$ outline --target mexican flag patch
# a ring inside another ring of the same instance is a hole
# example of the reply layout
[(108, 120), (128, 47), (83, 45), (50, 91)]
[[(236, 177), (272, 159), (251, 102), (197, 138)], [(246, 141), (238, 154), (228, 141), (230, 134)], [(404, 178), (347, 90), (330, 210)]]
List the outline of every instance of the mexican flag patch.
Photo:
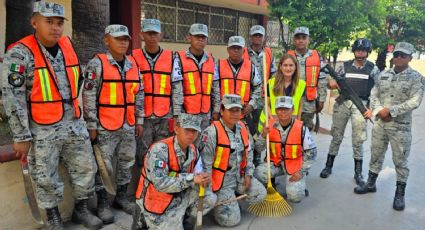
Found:
[(166, 166), (165, 162), (160, 160), (156, 160), (155, 163), (155, 167), (158, 168), (165, 168)]
[(10, 67), (10, 71), (22, 74), (24, 73), (25, 69), (24, 65), (15, 64), (11, 64)]
[(87, 75), (87, 79), (92, 80), (96, 79), (96, 73), (92, 72), (88, 72)]

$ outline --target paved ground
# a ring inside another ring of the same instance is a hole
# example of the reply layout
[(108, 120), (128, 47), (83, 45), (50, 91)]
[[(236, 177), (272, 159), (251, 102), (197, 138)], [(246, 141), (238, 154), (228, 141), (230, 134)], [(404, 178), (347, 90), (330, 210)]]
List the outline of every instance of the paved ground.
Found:
[[(355, 185), (353, 178), (353, 164), (351, 145), (351, 126), (347, 126), (347, 131), (340, 151), (340, 155), (336, 158), (333, 173), (328, 179), (319, 178), (319, 174), (325, 164), (327, 151), (331, 139), (329, 135), (319, 134), (315, 136), (319, 149), (317, 162), (312, 168), (308, 177), (308, 185), (310, 196), (298, 204), (292, 204), (293, 212), (290, 216), (277, 218), (264, 218), (252, 216), (245, 211), (247, 206), (246, 202), (241, 202), (243, 211), (241, 224), (233, 229), (298, 229), (331, 230), (344, 229), (348, 230), (355, 229), (382, 229), (391, 230), (395, 229), (412, 230), (424, 229), (425, 217), (424, 181), (425, 169), (424, 165), (425, 157), (421, 149), (425, 142), (425, 132), (423, 128), (425, 124), (425, 105), (423, 104), (414, 114), (413, 141), (409, 165), (411, 170), (406, 192), (406, 208), (402, 213), (392, 210), (392, 204), (395, 188), (395, 172), (391, 157), (391, 150), (387, 152), (384, 168), (378, 178), (376, 194), (357, 195), (352, 192)], [(117, 222), (107, 226), (103, 229), (128, 229), (131, 224), (131, 217), (117, 210)], [(370, 139), (365, 143), (365, 161), (364, 165), (367, 171), (370, 155)], [(215, 225), (211, 216), (206, 216), (204, 229), (221, 229)], [(322, 127), (330, 128), (331, 120), (331, 115), (323, 115), (321, 121)], [(70, 230), (84, 229), (80, 226), (68, 224)], [(372, 125), (369, 123), (369, 134)]]

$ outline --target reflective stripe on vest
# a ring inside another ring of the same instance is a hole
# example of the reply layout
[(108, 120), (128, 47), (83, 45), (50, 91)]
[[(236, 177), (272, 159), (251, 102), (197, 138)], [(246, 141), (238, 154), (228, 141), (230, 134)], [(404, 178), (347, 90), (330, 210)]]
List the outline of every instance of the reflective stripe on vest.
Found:
[(141, 76), (143, 80), (145, 97), (144, 100), (145, 118), (150, 118), (153, 114), (157, 117), (163, 117), (169, 113), (171, 108), (171, 76), (173, 65), (173, 52), (169, 50), (162, 50), (154, 64), (153, 69), (151, 67), (144, 53), (141, 49), (134, 49), (132, 54), (140, 70)]
[(54, 71), (50, 63), (44, 55), (34, 35), (30, 35), (15, 43), (15, 45), (20, 43), (29, 49), (32, 53), (34, 57), (34, 78), (31, 93), (28, 102), (30, 110), (31, 119), (36, 123), (42, 125), (50, 125), (58, 122), (62, 120), (64, 111), (63, 106), (64, 100), (72, 100), (74, 111), (74, 117), (78, 119), (81, 115), (81, 111), (78, 102), (78, 84), (80, 77), (81, 70), (79, 64), (78, 58), (76, 54), (69, 38), (64, 36), (59, 39), (58, 44), (63, 56), (67, 79), (70, 85), (71, 98), (63, 99), (58, 88), (56, 76)]
[[(263, 58), (266, 58), (266, 68), (265, 68), (267, 72), (263, 74), (266, 78), (266, 81), (268, 81), (270, 77), (271, 66), (272, 60), (272, 50), (268, 47), (264, 47), (263, 52), (264, 50), (265, 55), (263, 55)], [(250, 60), (250, 57), (249, 52), (247, 47), (245, 47), (244, 50), (243, 59), (246, 60)], [(261, 72), (264, 70), (260, 70)], [(256, 67), (259, 68), (261, 67)], [(261, 77), (263, 77), (262, 75)]]
[(231, 63), (227, 59), (223, 59), (219, 61), (220, 91), (220, 98), (222, 99), (225, 94), (235, 94), (240, 95), (242, 100), (242, 104), (248, 104), (250, 99), (251, 94), (250, 90), (252, 70), (252, 62), (249, 60), (244, 60), (239, 70), (235, 75), (232, 70)]
[(135, 123), (135, 96), (138, 92), (140, 88), (140, 80), (136, 63), (131, 55), (126, 57), (132, 63), (132, 68), (125, 73), (125, 79), (122, 79), (121, 75), (117, 67), (109, 62), (106, 54), (98, 54), (97, 56), (100, 60), (102, 65), (101, 84), (98, 94), (98, 116), (100, 125), (107, 130), (113, 131), (122, 127), (125, 121), (132, 127)]
[(303, 153), (302, 146), (303, 141), (302, 138), (302, 134), (303, 122), (296, 119), (295, 118), (291, 126), (284, 144), (284, 155), (282, 157), (282, 145), (280, 133), (278, 129), (274, 127), (275, 120), (271, 118), (269, 124), (271, 128), (269, 136), (270, 140), (270, 159), (276, 167), (281, 167), (282, 158), (284, 157), (284, 164), (285, 169), (287, 174), (291, 175), (298, 171), (302, 168), (303, 159), (302, 154)]
[(192, 58), (186, 57), (186, 51), (179, 51), (178, 54), (181, 62), (183, 78), (183, 89), (184, 99), (183, 106), (185, 111), (190, 114), (205, 114), (210, 112), (211, 108), (211, 92), (214, 70), (214, 60), (212, 56), (208, 53), (208, 60), (202, 65), (202, 69), (199, 70), (198, 66)]
[[(231, 152), (230, 141), (224, 126), (220, 121), (214, 121), (213, 124), (216, 130), (216, 146), (214, 159), (212, 167), (212, 191), (216, 192), (221, 189), (224, 179), (225, 174), (228, 170), (229, 161)], [(240, 164), (240, 175), (243, 176), (245, 175), (245, 170), (247, 163), (248, 152), (249, 144), (249, 138), (247, 129), (242, 122), (237, 122), (241, 127), (241, 134), (245, 152), (243, 154), (242, 161)]]
[[(142, 171), (139, 182), (136, 192), (136, 199), (143, 198), (143, 203), (145, 210), (151, 213), (159, 215), (163, 215), (171, 203), (176, 193), (172, 194), (167, 193), (156, 190), (153, 184), (149, 180), (146, 175), (146, 153), (144, 160)], [(169, 173), (168, 176), (173, 177), (177, 177), (181, 170), (179, 164), (175, 151), (174, 146), (174, 142), (175, 136), (173, 136), (159, 141), (168, 145), (168, 161), (167, 165), (169, 169)], [(197, 159), (197, 152), (196, 148), (193, 144), (190, 146), (192, 149), (194, 154), (193, 159), (189, 168), (189, 171), (184, 173), (192, 173), (196, 163)]]
[[(320, 57), (317, 51), (315, 50), (310, 50), (312, 51), (312, 55), (306, 58), (305, 69), (306, 93), (306, 97), (307, 101), (312, 101), (316, 99), (317, 97), (317, 92), (318, 78), (320, 73), (321, 63)], [(297, 56), (294, 50), (289, 50), (288, 53), (296, 58), (297, 58)]]
[[(293, 99), (294, 109), (292, 114), (293, 116), (297, 116), (299, 111), (300, 103), (306, 87), (306, 84), (304, 80), (299, 79), (298, 82), (297, 86), (292, 97)], [(276, 115), (275, 103), (276, 99), (277, 96), (282, 96), (284, 95), (275, 95), (273, 90), (275, 82), (275, 76), (268, 81), (268, 88), (270, 96), (269, 99), (270, 99), (270, 103), (269, 103), (271, 115)], [(264, 108), (259, 119), (258, 130), (261, 134), (263, 127), (264, 122), (265, 124), (266, 118), (264, 110)]]

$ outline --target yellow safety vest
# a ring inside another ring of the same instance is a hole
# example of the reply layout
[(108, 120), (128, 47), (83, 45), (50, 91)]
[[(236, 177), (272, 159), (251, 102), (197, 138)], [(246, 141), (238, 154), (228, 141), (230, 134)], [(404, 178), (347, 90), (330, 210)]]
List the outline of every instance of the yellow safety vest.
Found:
[[(297, 115), (299, 110), (301, 100), (305, 90), (306, 86), (306, 82), (303, 80), (299, 79), (298, 83), (293, 96), (292, 96), (294, 107), (292, 115)], [(273, 91), (274, 86), (275, 82), (275, 76), (268, 81), (268, 86), (270, 97), (269, 96), (270, 102), (269, 106), (270, 106), (271, 115), (276, 115), (275, 102), (277, 96), (283, 96), (281, 95), (275, 95)], [(261, 134), (263, 127), (264, 122), (265, 124), (266, 118), (264, 108), (259, 119), (258, 130)]]

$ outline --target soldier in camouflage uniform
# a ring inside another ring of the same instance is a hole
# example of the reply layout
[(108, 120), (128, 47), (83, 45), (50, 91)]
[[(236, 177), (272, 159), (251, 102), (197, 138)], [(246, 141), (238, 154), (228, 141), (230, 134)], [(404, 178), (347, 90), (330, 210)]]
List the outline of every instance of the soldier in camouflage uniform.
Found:
[[(160, 47), (160, 41), (163, 35), (161, 31), (161, 22), (156, 19), (144, 19), (141, 26), (142, 28), (140, 35), (144, 42), (144, 48), (139, 48), (132, 51), (132, 55), (135, 59), (139, 67), (144, 80), (145, 98), (145, 108), (144, 131), (141, 138), (137, 139), (137, 151), (136, 155), (138, 164), (141, 164), (144, 155), (152, 143), (163, 139), (172, 135), (173, 125), (173, 116), (177, 117), (179, 115), (183, 101), (183, 96), (181, 80), (181, 76), (176, 79), (170, 77), (173, 66), (173, 52)], [(165, 84), (160, 87), (158, 86), (165, 77)]]
[(62, 5), (41, 1), (35, 2), (31, 22), (35, 33), (20, 40), (6, 52), (2, 77), (2, 84), (3, 100), (13, 137), (15, 152), (24, 159), (28, 156), (30, 174), (35, 184), (37, 201), (40, 208), (46, 209), (47, 217), (50, 227), (54, 229), (64, 229), (58, 208), (58, 204), (63, 200), (64, 183), (59, 178), (58, 163), (62, 162), (68, 170), (73, 190), (73, 196), (76, 201), (72, 219), (91, 229), (99, 229), (103, 223), (87, 209), (88, 199), (94, 191), (94, 177), (97, 170), (85, 122), (80, 117), (81, 113), (78, 104), (78, 89), (81, 76), (76, 54), (68, 37), (62, 36), (64, 25), (64, 9)]
[[(275, 74), (277, 70), (276, 63), (275, 59), (272, 53), (272, 50), (268, 47), (264, 46), (265, 36), (265, 28), (260, 25), (255, 25), (250, 28), (249, 35), (249, 42), (248, 46), (244, 49), (244, 59), (249, 58), (256, 67), (262, 83), (264, 78), (269, 79)], [(259, 117), (264, 106), (264, 101), (259, 99), (259, 103), (250, 116), (246, 120), (252, 134), (256, 133), (259, 121)], [(263, 58), (266, 58), (266, 73), (264, 73), (263, 62)]]
[[(212, 187), (207, 189), (212, 190), (217, 196), (218, 202), (234, 199), (236, 193), (248, 195), (246, 200), (251, 204), (264, 200), (267, 192), (265, 188), (256, 178), (252, 177), (254, 172), (253, 158), (252, 139), (247, 128), (240, 120), (242, 105), (240, 96), (233, 94), (225, 94), (222, 100), (221, 111), (221, 120), (212, 122), (214, 123), (203, 131), (199, 148), (201, 153), (205, 172), (212, 173)], [(221, 226), (229, 227), (237, 225), (241, 219), (241, 212), (237, 200), (230, 203), (215, 207), (213, 212), (216, 222)]]
[[(201, 127), (203, 131), (210, 123), (211, 119), (215, 120), (219, 119), (220, 101), (219, 74), (212, 55), (204, 50), (208, 39), (208, 28), (206, 25), (197, 23), (191, 25), (187, 38), (191, 45), (187, 51), (178, 51), (174, 59), (172, 78), (175, 81), (179, 80), (182, 85), (182, 91), (184, 95), (179, 103), (183, 106), (179, 108), (174, 108), (174, 113), (179, 114), (179, 109), (184, 112), (191, 114), (196, 114), (202, 118), (202, 122)], [(197, 95), (201, 94), (201, 95), (210, 97), (210, 99), (203, 101), (203, 103), (207, 101), (212, 104), (208, 107), (208, 111), (194, 112), (188, 110), (193, 109), (197, 110), (203, 106), (196, 104), (188, 104), (192, 101), (197, 101), (191, 92), (195, 91), (198, 90)], [(201, 82), (206, 86), (191, 88), (193, 82), (189, 81), (190, 75), (193, 75), (198, 72), (202, 75), (205, 74), (209, 76)], [(192, 72), (192, 67), (188, 66), (193, 62), (196, 66), (196, 70)], [(212, 83), (207, 85), (207, 78), (209, 82), (211, 77)], [(186, 90), (189, 93), (185, 93)]]
[[(116, 207), (122, 209), (129, 214), (132, 214), (133, 206), (127, 199), (127, 187), (131, 178), (131, 174), (130, 170), (134, 163), (136, 144), (135, 136), (141, 137), (143, 118), (143, 105), (144, 99), (142, 82), (140, 78), (139, 70), (134, 59), (130, 56), (125, 55), (131, 39), (126, 26), (120, 25), (109, 25), (105, 30), (104, 42), (108, 50), (106, 54), (99, 54), (89, 61), (86, 69), (84, 89), (83, 93), (84, 113), (84, 117), (87, 123), (87, 127), (92, 141), (97, 141), (102, 152), (102, 156), (106, 166), (111, 175), (113, 175), (113, 158), (117, 161), (116, 175), (117, 193), (114, 203)], [(110, 209), (108, 201), (107, 193), (101, 182), (100, 175), (96, 175), (96, 189), (98, 200), (98, 216), (102, 219), (105, 224), (112, 223), (114, 219), (113, 213)], [(112, 87), (113, 83), (115, 86), (115, 92)], [(123, 81), (125, 81), (125, 89), (123, 86)], [(115, 97), (113, 101), (109, 98)]]
[(376, 192), (376, 180), (384, 162), (385, 153), (390, 142), (392, 150), (392, 158), (394, 163), (397, 176), (396, 189), (393, 204), (393, 208), (400, 211), (405, 209), (404, 197), (406, 184), (409, 174), (409, 169), (407, 165), (410, 152), (411, 144), (412, 111), (420, 105), (423, 97), (425, 81), (421, 74), (409, 67), (409, 63), (415, 50), (412, 44), (405, 42), (400, 42), (396, 44), (393, 55), (394, 67), (384, 71), (379, 75), (374, 87), (371, 92), (371, 107), (376, 118), (373, 128), (372, 133), (371, 158), (369, 166), (369, 175), (366, 183), (355, 188), (354, 192), (358, 194), (364, 194), (370, 192)]
[[(266, 135), (270, 132), (270, 144), (271, 164), (270, 169), (272, 178), (282, 175), (287, 175), (285, 180), (286, 184), (286, 193), (289, 201), (298, 203), (309, 193), (306, 189), (306, 174), (316, 159), (317, 153), (317, 147), (307, 127), (300, 121), (291, 117), (293, 110), (293, 104), (292, 97), (286, 96), (280, 96), (276, 98), (276, 113), (279, 121), (268, 123), (272, 129), (268, 128), (264, 129), (262, 134), (255, 144), (255, 148), (259, 151), (265, 151), (266, 145)], [(265, 185), (268, 181), (267, 168), (267, 163), (263, 161), (255, 170), (254, 176)], [(293, 151), (294, 145), (285, 145), (289, 142), (294, 143), (302, 143), (297, 147), (298, 152), (292, 152), (287, 150), (288, 147)], [(295, 153), (297, 157), (288, 161), (284, 160), (294, 156)], [(300, 139), (294, 142), (292, 138)]]
[[(181, 113), (176, 121), (175, 130), (175, 135), (155, 143), (151, 146), (146, 155), (136, 195), (136, 210), (133, 216), (132, 230), (146, 228), (151, 229), (166, 230), (183, 229), (183, 222), (185, 215), (195, 217), (200, 184), (207, 187), (211, 180), (211, 174), (203, 172), (202, 165), (202, 161), (199, 153), (193, 143), (197, 138), (200, 131), (201, 119), (199, 116)], [(206, 191), (203, 207), (204, 207), (203, 213), (206, 214), (214, 205), (216, 201), (216, 196), (209, 191)]]
[[(245, 39), (240, 36), (231, 36), (228, 42), (228, 46), (227, 50), (229, 55), (228, 59), (221, 59), (216, 63), (220, 77), (220, 83), (221, 97), (225, 94), (234, 93), (238, 94), (242, 97), (244, 107), (242, 112), (245, 119), (252, 114), (253, 111), (263, 104), (260, 102), (263, 101), (261, 96), (262, 88), (262, 81), (260, 77), (259, 72), (255, 65), (249, 60), (244, 60), (242, 55), (245, 44)], [(249, 83), (244, 87), (249, 87), (249, 89), (242, 89), (245, 85), (239, 82), (244, 82)], [(249, 91), (249, 95), (241, 95)]]
[[(353, 103), (352, 101), (340, 95), (336, 100), (333, 110), (331, 131), (332, 139), (329, 149), (326, 165), (319, 176), (326, 179), (332, 172), (333, 163), (343, 139), (345, 129), (349, 119), (351, 119), (353, 156), (355, 164), (354, 170), (355, 172), (354, 177), (356, 184), (360, 185), (363, 181), (362, 171), (363, 155), (363, 144), (367, 137), (367, 123), (365, 119), (369, 119), (373, 112), (369, 109), (362, 114)], [(346, 62), (336, 71), (340, 74), (345, 76), (346, 81), (362, 100), (364, 105), (368, 108), (370, 92), (379, 73), (379, 69), (371, 62), (367, 60), (368, 55), (372, 50), (372, 44), (368, 39), (360, 38), (353, 43), (352, 50), (356, 59)], [(338, 86), (334, 78), (328, 82), (331, 89), (337, 89)]]
[[(296, 57), (300, 68), (300, 79), (305, 80), (307, 84), (306, 87), (306, 93), (303, 99), (303, 109), (301, 119), (311, 132), (314, 125), (313, 119), (315, 113), (319, 113), (323, 108), (327, 93), (327, 81), (325, 72), (320, 72), (320, 68), (324, 66), (322, 59), (316, 50), (312, 50), (308, 49), (309, 41), (310, 43), (309, 30), (307, 27), (297, 27), (294, 32), (294, 44), (296, 49), (288, 51), (288, 53)], [(314, 87), (312, 82), (316, 82)], [(311, 78), (312, 85), (309, 83)]]

